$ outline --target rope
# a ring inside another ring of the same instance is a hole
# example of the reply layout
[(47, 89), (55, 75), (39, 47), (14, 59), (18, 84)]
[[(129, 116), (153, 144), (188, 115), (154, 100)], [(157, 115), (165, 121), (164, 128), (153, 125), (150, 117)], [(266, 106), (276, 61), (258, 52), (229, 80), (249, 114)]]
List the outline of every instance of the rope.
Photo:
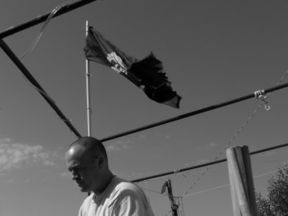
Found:
[[(215, 161), (219, 159), (224, 153), (227, 148), (232, 146), (232, 145), (235, 141), (248, 125), (251, 120), (253, 119), (256, 114), (262, 107), (262, 105), (258, 105), (256, 109), (250, 114), (246, 120), (239, 128), (230, 139), (223, 149), (222, 151), (218, 152), (218, 153), (214, 158), (212, 161)], [(209, 167), (205, 167), (200, 174), (192, 184), (186, 191), (184, 194), (184, 195), (188, 193), (197, 183), (199, 183), (203, 176), (204, 176), (208, 173), (209, 169)]]
[[(50, 12), (47, 14), (45, 14), (37, 17), (27, 22), (21, 24), (17, 26), (8, 28), (8, 29), (0, 33), (0, 39), (2, 39), (5, 37), (9, 36), (26, 29), (46, 21), (50, 14)], [(93, 2), (97, 0), (80, 0), (63, 6), (53, 17), (54, 18), (61, 15), (76, 9), (81, 7), (85, 5)]]
[[(226, 157), (221, 159), (210, 162), (205, 163), (185, 168), (167, 172), (153, 175), (132, 180), (132, 182), (139, 182), (148, 180), (178, 173), (184, 172), (190, 170), (201, 168), (217, 164), (222, 163), (226, 161)], [(284, 143), (276, 146), (271, 147), (258, 150), (250, 153), (250, 155), (258, 154), (264, 152), (274, 150), (280, 148), (287, 147), (288, 143)], [(283, 88), (288, 87), (287, 83), (281, 85), (281, 84), (265, 90), (266, 93), (272, 92)], [(281, 78), (278, 83), (281, 83), (288, 74), (288, 71), (286, 71)], [(255, 109), (254, 111), (250, 116), (256, 115), (254, 113), (256, 113)], [(245, 96), (241, 98), (250, 98), (250, 94), (249, 96)], [(187, 112), (186, 116), (187, 118), (187, 115), (192, 114)], [(248, 121), (249, 122), (251, 118), (248, 118), (246, 122)], [(234, 135), (231, 139), (232, 141), (235, 136)], [(243, 128), (244, 123), (240, 128)], [(194, 115), (196, 111), (194, 111), (193, 113)], [(198, 110), (199, 113), (201, 111), (199, 110)], [(252, 96), (254, 97), (254, 93)], [(234, 101), (237, 100), (236, 98)], [(205, 109), (200, 110), (202, 111)], [(219, 153), (222, 154), (222, 152)], [(228, 103), (227, 101), (226, 104)], [(207, 107), (206, 110), (207, 112)]]
[(54, 16), (63, 6), (64, 5), (59, 5), (57, 6), (52, 10), (47, 18), (47, 19), (42, 26), (38, 35), (32, 44), (30, 48), (27, 49), (21, 57), (22, 60), (28, 53), (32, 53), (38, 44), (44, 32), (44, 31), (48, 25), (50, 21)]
[[(263, 105), (261, 104), (260, 103), (248, 117), (246, 120), (239, 128), (234, 134), (228, 142), (224, 148), (224, 151), (222, 151), (218, 152), (218, 153), (214, 159), (214, 161), (218, 160), (223, 154), (227, 148), (231, 147), (232, 145), (235, 141), (248, 125), (249, 123), (254, 117), (257, 113), (262, 107)], [(257, 99), (261, 100), (264, 105), (264, 107), (266, 111), (269, 111), (271, 108), (267, 99), (268, 96), (265, 90), (256, 90), (254, 93), (254, 97)], [(208, 172), (209, 168), (208, 165), (200, 174), (197, 178), (187, 190), (184, 194), (184, 195), (188, 193), (202, 178)], [(282, 75), (279, 80), (276, 84), (277, 85), (281, 84), (287, 76), (288, 74), (288, 70), (286, 70)]]

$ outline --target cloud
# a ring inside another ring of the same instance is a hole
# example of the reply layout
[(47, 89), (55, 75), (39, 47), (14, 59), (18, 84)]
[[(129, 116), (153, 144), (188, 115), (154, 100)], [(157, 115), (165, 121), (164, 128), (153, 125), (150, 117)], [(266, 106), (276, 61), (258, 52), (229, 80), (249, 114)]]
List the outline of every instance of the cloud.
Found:
[(65, 171), (58, 174), (62, 177), (67, 177), (72, 178), (72, 176), (71, 172), (67, 171)]
[(198, 160), (193, 163), (195, 166), (198, 165), (204, 164), (212, 161), (208, 160), (209, 159), (201, 159), (199, 160)]
[(210, 142), (208, 145), (208, 146), (214, 148), (212, 147), (217, 147), (219, 145), (213, 142)]
[(6, 138), (4, 139), (0, 139), (0, 172), (6, 171), (15, 168), (21, 168), (25, 166), (37, 165), (42, 164), (42, 165), (51, 166), (55, 165), (54, 158), (55, 160), (55, 155), (51, 153), (45, 152), (42, 146), (40, 145), (32, 145), (17, 143), (13, 143), (10, 138)]
[(129, 145), (133, 142), (130, 140), (120, 140), (116, 141), (112, 143), (107, 145), (106, 147), (107, 151), (115, 151), (128, 150), (126, 149), (130, 148), (131, 145)]

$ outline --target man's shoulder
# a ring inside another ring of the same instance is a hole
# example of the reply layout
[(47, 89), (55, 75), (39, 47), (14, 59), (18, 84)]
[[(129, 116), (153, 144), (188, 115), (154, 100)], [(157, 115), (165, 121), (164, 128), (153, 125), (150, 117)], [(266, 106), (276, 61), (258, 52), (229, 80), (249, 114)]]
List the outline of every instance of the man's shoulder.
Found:
[(116, 199), (125, 197), (130, 196), (128, 197), (133, 197), (137, 199), (146, 199), (145, 193), (143, 191), (138, 185), (134, 183), (124, 179), (118, 178), (115, 183), (113, 191), (111, 194), (111, 199)]
[(130, 182), (130, 181), (119, 178), (118, 179), (115, 187), (115, 191), (121, 192), (126, 191), (137, 192), (141, 191), (140, 187), (134, 183)]
[(130, 182), (126, 180), (120, 180), (116, 185), (113, 192), (113, 198), (111, 204), (112, 205), (114, 205), (116, 211), (123, 208), (124, 210), (122, 211), (127, 211), (126, 208), (132, 208), (138, 213), (135, 215), (139, 215), (154, 216), (152, 209), (148, 200), (143, 190), (136, 184), (132, 182)]

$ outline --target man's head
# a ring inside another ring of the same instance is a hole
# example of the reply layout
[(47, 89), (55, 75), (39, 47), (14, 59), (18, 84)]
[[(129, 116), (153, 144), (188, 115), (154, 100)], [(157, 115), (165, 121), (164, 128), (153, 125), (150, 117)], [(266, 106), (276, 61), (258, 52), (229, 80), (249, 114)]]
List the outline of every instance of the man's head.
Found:
[(91, 137), (81, 137), (81, 138), (72, 143), (66, 153), (65, 157), (67, 166), (69, 170), (73, 176), (73, 180), (75, 180), (83, 192), (88, 192), (93, 191), (97, 193), (101, 191), (105, 185), (106, 187), (107, 180), (111, 175), (108, 164), (107, 154), (105, 148), (101, 142), (95, 138)]

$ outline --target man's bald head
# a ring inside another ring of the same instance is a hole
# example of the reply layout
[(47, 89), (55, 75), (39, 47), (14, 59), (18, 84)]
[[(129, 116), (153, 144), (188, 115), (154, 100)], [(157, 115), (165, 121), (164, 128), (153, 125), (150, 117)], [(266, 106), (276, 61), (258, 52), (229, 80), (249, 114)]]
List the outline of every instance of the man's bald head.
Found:
[(72, 174), (72, 179), (75, 180), (83, 192), (88, 192), (92, 191), (96, 193), (101, 193), (106, 186), (109, 181), (113, 176), (108, 166), (108, 162), (106, 150), (101, 141), (95, 138), (91, 137), (81, 137), (81, 138), (72, 143), (67, 151), (65, 156), (66, 162), (68, 169)]
[(67, 151), (65, 156), (66, 162), (67, 162), (69, 166), (71, 161), (87, 161), (92, 159), (96, 157), (102, 156), (106, 161), (107, 159), (107, 154), (104, 146), (101, 141), (93, 137), (81, 137), (81, 138), (72, 143)]

